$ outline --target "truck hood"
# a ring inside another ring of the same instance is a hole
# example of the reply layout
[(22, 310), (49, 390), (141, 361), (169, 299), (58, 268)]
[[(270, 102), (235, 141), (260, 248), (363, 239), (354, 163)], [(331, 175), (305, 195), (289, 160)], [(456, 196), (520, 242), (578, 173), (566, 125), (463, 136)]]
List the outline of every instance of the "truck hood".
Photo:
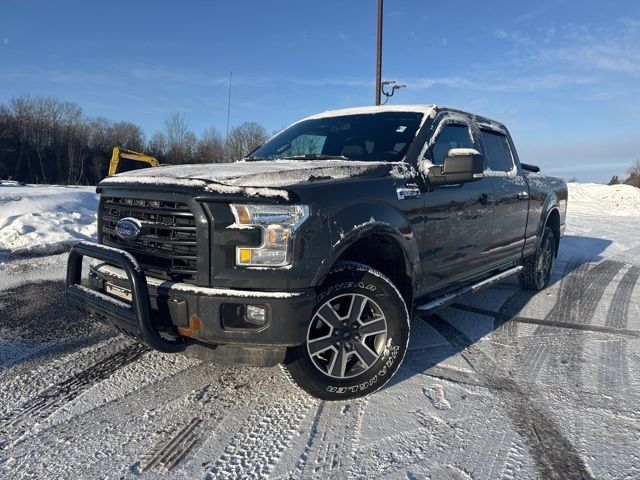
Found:
[(167, 166), (155, 168), (148, 168), (120, 174), (104, 179), (98, 186), (124, 186), (149, 185), (187, 187), (191, 187), (211, 192), (257, 196), (288, 198), (287, 187), (293, 187), (304, 184), (342, 180), (347, 178), (380, 177), (389, 175), (396, 178), (409, 178), (412, 174), (412, 166), (402, 162), (373, 162), (342, 160), (315, 160), (311, 161), (289, 160), (264, 161)]

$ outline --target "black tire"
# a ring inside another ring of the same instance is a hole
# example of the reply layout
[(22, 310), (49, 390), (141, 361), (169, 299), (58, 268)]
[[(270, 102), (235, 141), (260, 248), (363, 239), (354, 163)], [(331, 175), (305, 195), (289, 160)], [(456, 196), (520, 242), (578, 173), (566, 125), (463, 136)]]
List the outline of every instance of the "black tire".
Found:
[(524, 259), (523, 268), (519, 275), (519, 280), (522, 287), (533, 290), (542, 290), (549, 284), (554, 261), (556, 256), (556, 239), (553, 230), (549, 227), (545, 227), (544, 233), (539, 247), (536, 253)]
[(295, 385), (314, 397), (324, 400), (348, 400), (368, 395), (379, 389), (395, 374), (405, 355), (409, 338), (410, 320), (405, 302), (394, 284), (383, 274), (365, 265), (353, 262), (340, 262), (334, 266), (318, 292), (305, 343), (288, 349), (283, 368), (285, 373)]

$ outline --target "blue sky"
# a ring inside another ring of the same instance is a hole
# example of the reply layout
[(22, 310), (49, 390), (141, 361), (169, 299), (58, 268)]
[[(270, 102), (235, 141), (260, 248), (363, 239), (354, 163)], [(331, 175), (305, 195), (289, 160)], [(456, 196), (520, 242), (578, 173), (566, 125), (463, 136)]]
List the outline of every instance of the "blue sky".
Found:
[[(273, 130), (287, 125), (302, 116), (326, 109), (372, 104), (374, 93), (376, 0), (184, 2), (65, 1), (49, 2), (3, 0), (0, 28), (0, 103), (16, 95), (52, 96), (79, 104), (88, 115), (135, 122), (150, 136), (173, 111), (184, 112), (192, 129), (198, 133), (209, 127), (226, 130), (228, 74), (233, 69), (231, 125), (254, 120)], [(634, 1), (467, 1), (445, 2), (386, 0), (385, 7), (383, 78), (407, 84), (390, 103), (439, 103), (477, 112), (506, 122), (512, 132), (522, 160), (541, 165), (546, 172), (587, 181), (606, 181), (615, 173), (621, 175), (633, 160), (640, 157), (640, 2)]]

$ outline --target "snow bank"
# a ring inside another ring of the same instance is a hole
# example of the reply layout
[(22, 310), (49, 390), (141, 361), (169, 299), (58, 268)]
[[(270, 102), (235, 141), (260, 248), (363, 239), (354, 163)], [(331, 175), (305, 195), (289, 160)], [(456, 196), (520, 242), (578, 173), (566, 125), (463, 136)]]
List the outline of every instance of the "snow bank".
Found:
[(0, 186), (0, 255), (13, 254), (19, 255), (30, 254), (48, 254), (61, 252), (77, 241), (92, 239), (96, 237), (96, 216), (98, 200), (94, 187), (20, 185), (3, 183)]
[(640, 216), (640, 189), (629, 185), (606, 185), (591, 183), (569, 183), (568, 186), (569, 191), (568, 212), (574, 215), (583, 215), (587, 214), (623, 216)]

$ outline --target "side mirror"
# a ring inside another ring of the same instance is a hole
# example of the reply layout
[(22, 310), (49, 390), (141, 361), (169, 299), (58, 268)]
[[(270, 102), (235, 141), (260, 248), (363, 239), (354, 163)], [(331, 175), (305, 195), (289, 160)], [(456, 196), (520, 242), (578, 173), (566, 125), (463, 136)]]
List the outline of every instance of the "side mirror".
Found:
[(428, 175), (428, 179), (433, 186), (444, 185), (459, 184), (479, 180), (483, 178), (484, 166), (484, 160), (481, 154), (477, 150), (470, 148), (453, 148), (448, 151), (442, 167), (435, 166), (430, 169)]

